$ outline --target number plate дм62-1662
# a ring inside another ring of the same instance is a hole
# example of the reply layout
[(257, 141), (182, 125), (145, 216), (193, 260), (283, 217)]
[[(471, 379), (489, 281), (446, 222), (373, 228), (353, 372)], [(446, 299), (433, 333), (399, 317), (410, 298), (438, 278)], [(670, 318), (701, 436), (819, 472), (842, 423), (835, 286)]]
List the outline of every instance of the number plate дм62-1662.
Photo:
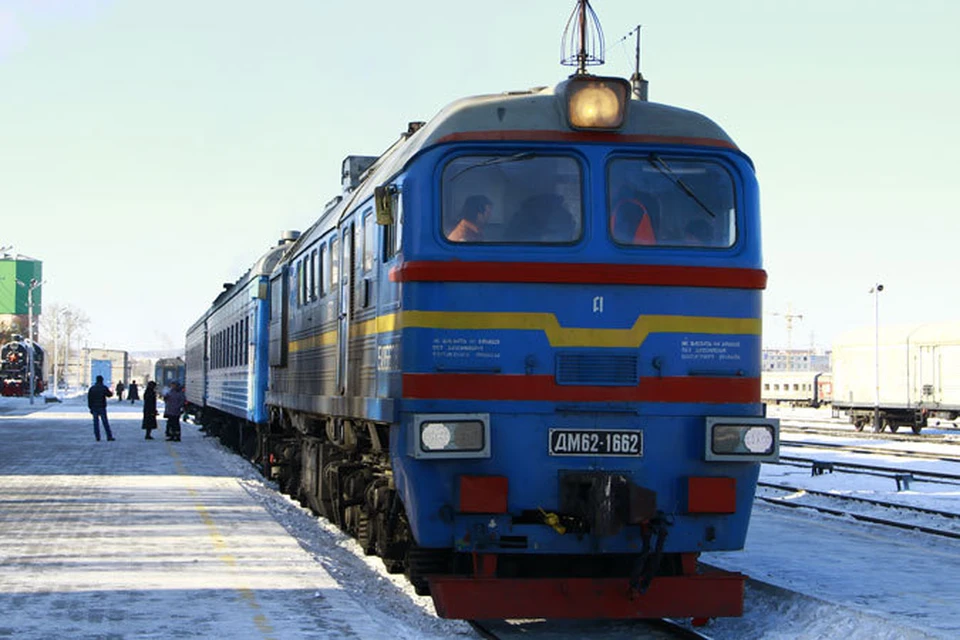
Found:
[(600, 430), (578, 429), (549, 429), (549, 455), (583, 455), (628, 456), (639, 457), (643, 455), (643, 443), (642, 432), (635, 430)]

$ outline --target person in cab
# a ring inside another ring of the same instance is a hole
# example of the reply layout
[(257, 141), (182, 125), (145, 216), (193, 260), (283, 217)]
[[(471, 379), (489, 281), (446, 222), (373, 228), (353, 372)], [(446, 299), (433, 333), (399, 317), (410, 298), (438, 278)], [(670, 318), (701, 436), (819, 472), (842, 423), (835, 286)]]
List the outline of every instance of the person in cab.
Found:
[(462, 209), (460, 221), (447, 236), (450, 241), (457, 242), (478, 242), (483, 240), (483, 231), (491, 215), (493, 205), (490, 199), (482, 195), (475, 195), (467, 198)]

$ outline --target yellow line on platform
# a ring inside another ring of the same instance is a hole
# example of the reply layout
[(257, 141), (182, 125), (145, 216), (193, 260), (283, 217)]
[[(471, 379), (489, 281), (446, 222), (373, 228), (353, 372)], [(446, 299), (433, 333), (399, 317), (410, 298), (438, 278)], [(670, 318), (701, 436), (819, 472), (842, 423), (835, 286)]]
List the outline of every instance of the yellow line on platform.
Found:
[[(208, 535), (214, 547), (217, 551), (219, 560), (231, 568), (237, 568), (237, 558), (228, 552), (226, 540), (220, 532), (212, 516), (207, 508), (197, 500), (199, 494), (195, 488), (188, 485), (187, 490), (191, 497), (196, 500), (194, 505), (202, 521), (206, 527)], [(238, 586), (234, 588), (245, 603), (254, 610), (253, 622), (267, 640), (274, 640), (271, 636), (275, 630), (261, 610), (254, 591), (247, 586)], [(183, 465), (175, 448), (167, 441), (167, 447), (174, 462), (178, 474), (189, 480), (190, 476)]]

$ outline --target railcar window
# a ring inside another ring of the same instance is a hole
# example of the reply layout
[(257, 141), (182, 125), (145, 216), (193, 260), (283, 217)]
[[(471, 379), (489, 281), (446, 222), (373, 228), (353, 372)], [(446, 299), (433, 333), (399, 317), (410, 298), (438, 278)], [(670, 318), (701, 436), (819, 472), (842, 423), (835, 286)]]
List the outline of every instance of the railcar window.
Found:
[(309, 300), (309, 265), (308, 256), (304, 256), (300, 261), (300, 284), (301, 290), (300, 292), (301, 304), (307, 304)]
[(732, 246), (737, 236), (733, 180), (729, 172), (719, 163), (703, 159), (675, 158), (653, 154), (648, 156), (612, 159), (608, 165), (608, 187), (607, 191), (609, 230), (614, 242), (626, 245), (725, 248)]
[(375, 234), (377, 226), (371, 209), (365, 213), (363, 220), (363, 231), (364, 235), (363, 252), (363, 271), (368, 272), (373, 269), (375, 261)]
[(537, 156), (531, 152), (511, 155), (460, 156), (450, 161), (444, 169), (442, 179), (442, 232), (448, 241), (459, 243), (559, 244), (576, 242), (582, 235), (583, 224), (582, 189), (582, 172), (580, 164), (575, 158), (563, 156)]
[(310, 302), (317, 299), (316, 263), (316, 257), (317, 253), (315, 249), (311, 251), (309, 262), (309, 285), (308, 289)]
[(302, 293), (303, 289), (303, 281), (302, 262), (298, 261), (296, 264), (296, 303), (298, 307), (302, 305), (303, 301), (303, 297)]
[(339, 244), (338, 238), (333, 238), (333, 239), (330, 245), (330, 258), (331, 262), (330, 266), (331, 280), (331, 289), (339, 284), (339, 253), (338, 255)]
[(320, 290), (320, 295), (324, 296), (328, 293), (330, 288), (329, 281), (329, 272), (330, 272), (329, 257), (326, 242), (320, 246), (320, 253), (318, 263), (318, 267), (319, 271), (318, 275), (318, 279)]

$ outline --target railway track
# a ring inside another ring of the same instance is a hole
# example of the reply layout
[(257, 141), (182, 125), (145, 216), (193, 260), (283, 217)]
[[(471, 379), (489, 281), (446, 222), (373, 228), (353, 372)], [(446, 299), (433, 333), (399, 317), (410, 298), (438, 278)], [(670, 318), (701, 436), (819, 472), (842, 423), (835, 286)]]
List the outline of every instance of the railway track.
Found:
[(784, 464), (810, 468), (812, 476), (825, 472), (840, 471), (846, 473), (853, 473), (886, 477), (894, 479), (902, 478), (907, 481), (926, 482), (950, 485), (960, 485), (960, 475), (924, 470), (837, 461), (831, 461), (827, 462), (805, 457), (781, 455), (779, 464)]
[(512, 621), (502, 620), (468, 621), (472, 628), (483, 638), (490, 640), (511, 640), (516, 639), (533, 640), (540, 638), (553, 640), (564, 639), (596, 638), (601, 637), (610, 640), (710, 640), (710, 636), (673, 619), (619, 621), (567, 620), (520, 620)]
[(794, 424), (786, 423), (781, 421), (781, 433), (801, 433), (807, 435), (819, 435), (835, 437), (854, 437), (860, 439), (913, 442), (933, 442), (954, 445), (960, 445), (960, 435), (948, 434), (932, 434), (928, 433), (918, 435), (910, 433), (891, 433), (887, 432), (877, 433), (870, 431), (858, 432), (852, 429), (821, 427), (798, 423)]
[(791, 446), (812, 449), (818, 449), (831, 450), (864, 455), (879, 455), (895, 457), (902, 457), (924, 459), (960, 464), (960, 455), (952, 455), (934, 452), (870, 447), (840, 443), (814, 442), (781, 440), (781, 446)]
[[(911, 531), (917, 531), (946, 538), (960, 539), (960, 514), (944, 511), (911, 506), (899, 503), (806, 489), (788, 485), (763, 482), (759, 482), (758, 486), (765, 489), (782, 492), (785, 496), (777, 497), (758, 495), (757, 499), (767, 503), (785, 507), (811, 509), (818, 512), (835, 516), (852, 518), (861, 521)], [(832, 507), (823, 503), (834, 504), (844, 503), (866, 506), (870, 513)], [(884, 517), (878, 514), (882, 511), (897, 511), (895, 517)], [(803, 499), (808, 497), (816, 499), (819, 503)], [(914, 518), (905, 518), (905, 514), (913, 514)]]

